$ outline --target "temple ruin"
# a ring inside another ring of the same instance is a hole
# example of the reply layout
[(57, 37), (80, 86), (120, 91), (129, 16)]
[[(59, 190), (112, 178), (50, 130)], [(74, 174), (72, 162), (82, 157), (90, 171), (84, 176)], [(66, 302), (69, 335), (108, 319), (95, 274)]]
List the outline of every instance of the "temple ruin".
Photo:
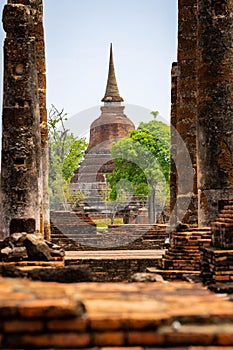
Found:
[[(175, 222), (181, 219), (184, 224), (202, 228), (204, 233), (228, 202), (232, 200), (232, 126), (231, 115), (232, 111), (231, 80), (232, 67), (230, 63), (232, 55), (231, 47), (232, 33), (232, 5), (230, 1), (213, 1), (207, 5), (200, 0), (195, 2), (186, 0), (179, 0), (178, 35), (178, 47), (177, 62), (173, 63), (172, 72), (172, 95), (171, 122), (172, 126), (171, 151), (172, 155), (171, 176), (171, 208)], [(18, 231), (39, 231), (46, 238), (50, 238), (48, 192), (48, 139), (46, 105), (46, 81), (43, 24), (43, 0), (9, 0), (3, 12), (3, 24), (7, 35), (4, 46), (4, 89), (3, 112), (2, 167), (2, 226), (3, 237)], [(100, 117), (93, 122), (90, 129), (90, 142), (85, 159), (72, 180), (72, 187), (78, 186), (91, 192), (89, 203), (99, 206), (102, 200), (99, 195), (100, 185), (104, 185), (106, 173), (113, 171), (113, 161), (110, 152), (112, 142), (127, 135), (135, 126), (124, 114), (123, 98), (120, 96), (116, 79), (111, 44), (107, 85)], [(187, 158), (184, 154), (184, 149), (188, 154), (193, 174), (192, 188), (187, 178)]]
[[(37, 263), (41, 268), (32, 270), (27, 261), (23, 261), (23, 269), (17, 268), (22, 261), (14, 260), (9, 264), (3, 259), (0, 268), (0, 349), (87, 349), (100, 350), (129, 349), (134, 350), (177, 349), (184, 350), (219, 349), (233, 349), (233, 323), (232, 302), (233, 280), (233, 184), (232, 175), (233, 129), (232, 115), (233, 109), (232, 84), (233, 0), (179, 0), (178, 57), (172, 66), (171, 151), (171, 208), (173, 212), (174, 226), (170, 226), (170, 246), (162, 258), (162, 249), (148, 248), (160, 234), (163, 240), (164, 227), (154, 225), (152, 232), (139, 225), (122, 225), (130, 228), (133, 239), (126, 248), (126, 253), (108, 250), (108, 239), (112, 240), (113, 234), (104, 236), (102, 252), (79, 252), (79, 257), (75, 256), (73, 251), (67, 252), (65, 268), (62, 260), (58, 261), (62, 270), (59, 282), (88, 280), (92, 277), (94, 282), (107, 281), (116, 283), (54, 283), (53, 274), (50, 264), (50, 252), (57, 254), (57, 249), (47, 248), (48, 259)], [(35, 231), (43, 233), (45, 239), (50, 236), (47, 182), (47, 126), (45, 90), (46, 84), (42, 10), (42, 0), (9, 0), (3, 12), (3, 24), (7, 35), (4, 46), (4, 78), (2, 168), (2, 238), (7, 237), (6, 241), (20, 249), (20, 240)], [(108, 84), (100, 117), (92, 123), (88, 154), (75, 177), (83, 176), (87, 184), (103, 182), (106, 172), (111, 171), (110, 144), (120, 135), (124, 136), (134, 125), (123, 113), (122, 99), (117, 88), (111, 48)], [(60, 223), (66, 231), (68, 226), (74, 226), (72, 212), (59, 212)], [(84, 262), (90, 266), (93, 276), (77, 276), (78, 266)], [(98, 235), (86, 233), (85, 239), (92, 239), (96, 245)], [(122, 231), (113, 239), (122, 239), (122, 243), (126, 246)], [(196, 282), (195, 278), (207, 285), (210, 290)], [(140, 280), (141, 274), (131, 275), (143, 271), (144, 280)], [(52, 244), (41, 239), (40, 245)], [(168, 280), (176, 280), (171, 283), (164, 281), (161, 275)], [(35, 282), (29, 279), (41, 279), (42, 275), (44, 280)], [(4, 244), (0, 239), (0, 254)], [(218, 297), (209, 290), (221, 293)], [(137, 235), (145, 240), (135, 240)]]

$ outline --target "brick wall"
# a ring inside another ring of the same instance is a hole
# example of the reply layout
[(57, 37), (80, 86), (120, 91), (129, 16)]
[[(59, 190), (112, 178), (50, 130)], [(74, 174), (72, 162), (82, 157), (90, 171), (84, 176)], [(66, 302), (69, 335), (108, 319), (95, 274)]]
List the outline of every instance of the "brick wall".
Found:
[(92, 276), (92, 280), (95, 282), (129, 282), (134, 274), (140, 272), (146, 272), (147, 267), (158, 267), (158, 259), (146, 258), (129, 258), (129, 259), (125, 257), (116, 259), (112, 258), (102, 258), (100, 259), (78, 259), (66, 260), (65, 264), (66, 266), (71, 265), (81, 266), (85, 263), (90, 269)]

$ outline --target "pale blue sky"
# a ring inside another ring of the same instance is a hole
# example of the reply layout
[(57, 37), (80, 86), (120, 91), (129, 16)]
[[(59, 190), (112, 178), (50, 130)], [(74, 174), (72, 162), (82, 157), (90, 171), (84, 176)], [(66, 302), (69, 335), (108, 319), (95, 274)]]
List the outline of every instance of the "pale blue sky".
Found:
[[(142, 106), (150, 110), (158, 110), (167, 121), (170, 117), (170, 72), (172, 62), (176, 60), (177, 38), (177, 0), (44, 0), (44, 11), (47, 63), (47, 106), (53, 104), (59, 109), (63, 107), (70, 117), (84, 110), (100, 104), (105, 90), (107, 76), (109, 52), (109, 44), (113, 42), (116, 75), (120, 92), (126, 103)], [(5, 35), (1, 25), (0, 34), (0, 44), (2, 47)], [(1, 12), (7, 1), (1, 0), (0, 7)], [(2, 73), (0, 84), (0, 99), (2, 99)], [(1, 68), (3, 63), (2, 50), (0, 50), (0, 56)]]

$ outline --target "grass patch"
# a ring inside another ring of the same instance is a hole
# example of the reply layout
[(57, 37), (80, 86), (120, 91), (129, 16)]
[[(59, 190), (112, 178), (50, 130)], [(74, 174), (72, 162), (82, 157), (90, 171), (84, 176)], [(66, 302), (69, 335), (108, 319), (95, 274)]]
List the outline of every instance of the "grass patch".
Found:
[[(107, 226), (111, 224), (111, 220), (109, 217), (108, 219), (104, 218), (98, 218), (100, 219), (95, 219), (93, 220), (95, 223), (98, 229), (99, 228), (107, 228)], [(114, 220), (114, 224), (123, 224), (123, 219), (121, 218), (115, 218)]]

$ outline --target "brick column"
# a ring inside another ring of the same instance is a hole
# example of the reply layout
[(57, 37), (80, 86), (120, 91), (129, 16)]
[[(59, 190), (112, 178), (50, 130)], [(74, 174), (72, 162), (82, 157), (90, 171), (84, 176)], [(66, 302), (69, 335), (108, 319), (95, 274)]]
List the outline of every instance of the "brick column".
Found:
[(40, 117), (37, 77), (36, 50), (35, 38), (31, 34), (33, 31), (33, 19), (29, 7), (22, 4), (14, 4), (12, 3), (5, 6), (3, 13), (3, 24), (7, 35), (4, 46), (4, 88), (3, 105), (2, 128), (2, 153), (1, 176), (2, 198), (2, 230), (4, 235), (17, 231), (23, 231), (32, 232), (35, 230), (40, 230), (40, 198), (41, 150)]
[(176, 204), (177, 198), (177, 177), (176, 164), (177, 146), (176, 148), (177, 141), (175, 129), (176, 129), (177, 113), (177, 84), (178, 70), (178, 66), (176, 62), (175, 61), (172, 65), (171, 76), (171, 154), (170, 177), (170, 213), (172, 214), (173, 212), (173, 219), (171, 223), (172, 225), (176, 223), (177, 221), (177, 208)]
[(8, 4), (22, 4), (30, 7), (31, 13), (33, 20), (33, 25), (31, 28), (31, 36), (35, 38), (36, 65), (37, 65), (38, 94), (39, 98), (40, 119), (41, 139), (41, 173), (40, 188), (41, 194), (40, 223), (40, 230), (42, 234), (44, 234), (45, 239), (50, 240), (50, 212), (49, 201), (48, 178), (48, 136), (47, 119), (46, 96), (46, 75), (45, 48), (44, 39), (43, 16), (43, 0), (8, 0)]
[(197, 120), (198, 132), (198, 147), (197, 151), (198, 163), (198, 178), (199, 222), (200, 226), (207, 225), (216, 217), (222, 202), (233, 199), (233, 169), (232, 165), (233, 153), (233, 63), (233, 0), (214, 1), (206, 0), (198, 0), (198, 50), (199, 54), (198, 61), (198, 116)]
[(42, 191), (43, 201), (42, 199), (41, 224), (41, 231), (44, 235), (44, 239), (50, 240), (50, 213), (49, 200), (48, 177), (49, 170), (48, 167), (48, 136), (47, 119), (46, 96), (46, 73), (45, 50), (44, 38), (43, 17), (43, 0), (29, 0), (31, 8), (33, 9), (34, 25), (34, 33), (36, 40), (36, 56), (37, 62), (38, 84), (38, 90), (40, 110), (40, 117), (41, 139), (41, 148), (42, 184), (43, 189)]
[[(176, 124), (176, 130), (183, 140), (186, 148), (186, 150), (177, 143), (175, 145), (180, 152), (176, 152), (176, 165), (178, 173), (183, 174), (180, 178), (176, 180), (176, 187), (178, 180), (180, 189), (178, 199), (179, 204), (177, 216), (182, 217), (182, 222), (190, 224), (197, 224), (197, 201), (196, 170), (196, 116), (197, 110), (196, 106), (197, 88), (197, 72), (196, 68), (197, 56), (196, 46), (197, 38), (197, 6), (195, 1), (191, 0), (179, 0), (178, 29), (178, 57), (177, 80), (176, 118), (172, 115), (172, 125)], [(190, 193), (190, 184), (187, 184), (185, 175), (187, 163), (185, 153), (189, 152), (194, 175), (194, 184)], [(184, 218), (180, 213), (183, 207), (187, 207), (187, 201), (190, 201), (189, 207), (184, 214)], [(174, 148), (174, 143), (172, 145), (172, 152)]]

